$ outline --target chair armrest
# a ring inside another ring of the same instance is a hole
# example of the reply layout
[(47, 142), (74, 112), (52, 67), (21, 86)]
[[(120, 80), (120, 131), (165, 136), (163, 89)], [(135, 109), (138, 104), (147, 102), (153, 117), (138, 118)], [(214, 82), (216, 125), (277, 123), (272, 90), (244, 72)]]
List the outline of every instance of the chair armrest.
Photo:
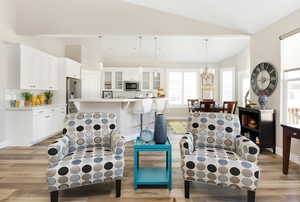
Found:
[(236, 153), (245, 160), (255, 163), (259, 162), (258, 161), (258, 156), (260, 152), (260, 148), (253, 142), (247, 138), (243, 136), (240, 135), (236, 137), (236, 144), (235, 142), (236, 149)]
[(193, 135), (191, 133), (187, 133), (181, 138), (180, 145), (181, 156), (188, 155), (192, 154), (192, 153), (194, 150), (193, 139)]
[(120, 156), (124, 156), (125, 148), (125, 144), (126, 142), (124, 137), (120, 135), (116, 134), (112, 136), (112, 152), (116, 155)]
[(48, 159), (51, 164), (59, 162), (62, 159), (69, 153), (69, 140), (68, 136), (65, 136), (58, 139), (54, 142), (48, 146)]

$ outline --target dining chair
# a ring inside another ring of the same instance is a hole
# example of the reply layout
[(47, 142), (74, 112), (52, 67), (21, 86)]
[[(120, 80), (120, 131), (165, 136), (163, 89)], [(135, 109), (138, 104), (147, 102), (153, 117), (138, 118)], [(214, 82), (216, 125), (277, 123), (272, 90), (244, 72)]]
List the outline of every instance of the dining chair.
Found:
[(239, 102), (235, 101), (224, 101), (223, 106), (223, 113), (226, 113), (224, 112), (234, 114), (236, 110), (237, 104)]
[(214, 99), (203, 99), (203, 102), (214, 102)]
[(200, 101), (197, 99), (189, 99), (187, 100), (188, 102), (188, 111), (191, 112), (195, 112), (195, 110), (193, 108), (194, 105)]
[(214, 112), (215, 108), (215, 101), (201, 101), (200, 103), (200, 107), (199, 111), (202, 112)]

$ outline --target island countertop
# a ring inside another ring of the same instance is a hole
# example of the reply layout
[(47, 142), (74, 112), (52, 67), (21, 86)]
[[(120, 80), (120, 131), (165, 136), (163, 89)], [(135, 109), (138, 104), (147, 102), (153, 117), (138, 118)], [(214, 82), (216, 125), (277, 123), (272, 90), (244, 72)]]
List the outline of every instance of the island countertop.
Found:
[(72, 102), (103, 102), (107, 103), (112, 102), (135, 102), (147, 99), (155, 100), (159, 99), (160, 100), (165, 100), (169, 98), (163, 97), (156, 97), (154, 98), (115, 98), (111, 99), (97, 98), (89, 98), (73, 99), (69, 100)]

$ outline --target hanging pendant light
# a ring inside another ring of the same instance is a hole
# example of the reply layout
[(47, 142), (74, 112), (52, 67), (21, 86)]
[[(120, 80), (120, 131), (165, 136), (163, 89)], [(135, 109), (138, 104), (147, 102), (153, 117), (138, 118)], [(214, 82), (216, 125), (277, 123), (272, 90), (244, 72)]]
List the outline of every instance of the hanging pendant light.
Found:
[(142, 53), (142, 36), (140, 36), (138, 37), (139, 43), (139, 51), (138, 56), (140, 61), (139, 64), (139, 71), (141, 75), (143, 71), (143, 67), (141, 63)]
[(206, 92), (210, 93), (210, 96), (205, 98), (213, 98), (213, 94), (214, 80), (214, 74), (209, 72), (208, 67), (208, 39), (203, 40), (205, 41), (205, 42), (206, 60), (204, 72), (201, 74), (202, 86), (202, 98), (204, 99), (204, 93)]
[(102, 37), (103, 39), (102, 35), (99, 35), (98, 38), (99, 39), (98, 42), (99, 47), (98, 45), (99, 49), (98, 52), (99, 56), (98, 61), (100, 71), (103, 70), (103, 63), (102, 52), (103, 54), (102, 45)]
[[(154, 51), (155, 61), (156, 67), (158, 67), (158, 38), (156, 35), (154, 38), (155, 45), (155, 49)], [(157, 77), (157, 73), (155, 70), (154, 75), (156, 77)]]

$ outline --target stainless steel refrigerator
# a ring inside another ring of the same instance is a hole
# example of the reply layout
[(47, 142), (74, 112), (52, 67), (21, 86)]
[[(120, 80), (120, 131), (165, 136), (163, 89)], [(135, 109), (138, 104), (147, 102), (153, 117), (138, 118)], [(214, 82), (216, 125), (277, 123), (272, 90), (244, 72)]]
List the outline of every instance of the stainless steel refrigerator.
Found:
[(69, 100), (71, 99), (77, 99), (81, 98), (81, 81), (82, 80), (78, 79), (67, 77), (66, 82), (66, 95), (67, 111), (68, 115), (70, 113), (77, 113), (78, 111), (78, 107), (74, 104), (75, 103)]

